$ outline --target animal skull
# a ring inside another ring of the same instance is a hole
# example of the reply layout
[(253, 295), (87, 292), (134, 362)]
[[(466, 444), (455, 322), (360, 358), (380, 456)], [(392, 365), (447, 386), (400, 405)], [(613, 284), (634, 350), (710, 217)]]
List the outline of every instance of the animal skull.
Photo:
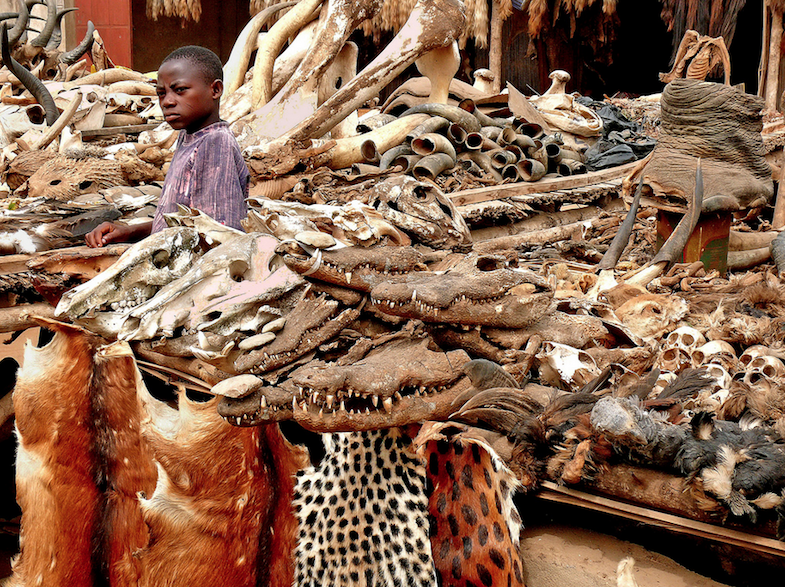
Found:
[(669, 334), (666, 340), (668, 346), (681, 348), (685, 350), (690, 354), (696, 349), (706, 343), (706, 339), (697, 329), (685, 325), (678, 328)]
[(402, 175), (378, 183), (369, 194), (368, 204), (376, 209), (390, 222), (413, 236), (415, 240), (436, 248), (451, 248), (457, 245), (471, 245), (471, 234), (463, 218), (449, 199), (435, 185), (418, 181), (408, 176)]
[(691, 357), (687, 349), (677, 346), (665, 348), (662, 352), (658, 360), (658, 364), (661, 369), (668, 372), (677, 373), (691, 364)]
[(770, 354), (769, 350), (766, 346), (762, 345), (754, 345), (747, 348), (742, 354), (739, 358), (739, 361), (743, 367), (747, 367), (751, 361), (758, 357), (762, 356), (766, 356)]
[(717, 364), (729, 371), (734, 371), (738, 362), (735, 351), (731, 345), (727, 342), (722, 340), (714, 340), (706, 343), (693, 351), (692, 355), (693, 365), (696, 367), (708, 364)]
[[(97, 314), (114, 312), (125, 316), (137, 306), (151, 298), (164, 286), (185, 274), (199, 255), (199, 233), (191, 228), (168, 228), (154, 234), (130, 247), (112, 266), (89, 281), (67, 292), (61, 299), (55, 311), (56, 316), (68, 315), (72, 320), (83, 322), (95, 318)], [(120, 322), (116, 320), (102, 320), (108, 323), (109, 331), (119, 328)]]
[(240, 233), (205, 254), (180, 278), (164, 287), (154, 297), (131, 312), (118, 335), (124, 340), (146, 340), (161, 336), (172, 337), (176, 328), (183, 327), (187, 333), (205, 329), (205, 325), (214, 326), (224, 336), (239, 328), (257, 328), (264, 323), (278, 317), (280, 312), (259, 312), (258, 304), (268, 303), (302, 281), (284, 266), (270, 268), (277, 240), (269, 235)]
[(570, 386), (581, 387), (590, 381), (599, 374), (599, 370), (593, 358), (585, 351), (554, 342), (546, 341), (543, 345), (543, 350), (535, 356), (540, 360), (541, 375), (546, 379), (551, 379), (550, 383), (556, 385), (560, 380)]

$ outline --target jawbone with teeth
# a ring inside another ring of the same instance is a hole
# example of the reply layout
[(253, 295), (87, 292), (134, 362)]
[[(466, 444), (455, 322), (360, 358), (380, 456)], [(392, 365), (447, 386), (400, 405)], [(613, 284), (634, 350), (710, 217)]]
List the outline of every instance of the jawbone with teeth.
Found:
[(223, 381), (215, 386), (210, 393), (223, 396), (218, 407), (219, 413), (231, 423), (241, 426), (250, 426), (291, 419), (306, 428), (318, 432), (362, 430), (405, 425), (421, 421), (446, 419), (454, 410), (453, 401), (471, 386), (460, 368), (470, 359), (464, 350), (445, 352), (431, 349), (432, 341), (421, 333), (413, 337), (409, 332), (402, 332), (388, 338), (359, 359), (356, 354), (364, 352), (367, 341), (361, 346), (362, 351), (353, 350), (337, 362), (313, 361), (293, 371), (287, 379), (275, 386), (266, 385), (263, 380), (247, 374)]
[(99, 334), (109, 337), (115, 336), (121, 324), (132, 310), (154, 296), (161, 288), (182, 276), (189, 270), (200, 253), (200, 238), (198, 232), (192, 228), (179, 227), (165, 229), (131, 246), (112, 266), (89, 281), (65, 293), (58, 304), (55, 312), (56, 316), (66, 316)]

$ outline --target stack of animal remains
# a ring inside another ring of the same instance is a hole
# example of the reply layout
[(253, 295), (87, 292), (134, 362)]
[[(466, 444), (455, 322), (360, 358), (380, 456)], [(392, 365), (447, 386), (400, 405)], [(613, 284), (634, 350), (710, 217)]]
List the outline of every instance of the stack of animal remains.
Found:
[[(15, 393), (20, 450), (17, 472), (25, 540), (14, 569), (16, 583), (89, 584), (100, 581), (137, 585), (206, 583), (292, 585), (373, 583), (524, 585), (525, 565), (518, 553), (521, 518), (513, 499), (514, 492), (536, 492), (545, 481), (593, 489), (627, 464), (672, 474), (710, 521), (748, 526), (777, 522), (783, 499), (782, 473), (783, 285), (771, 266), (726, 278), (699, 265), (676, 262), (702, 208), (700, 165), (684, 222), (654, 256), (654, 212), (639, 208), (640, 192), (625, 220), (611, 211), (580, 225), (579, 238), (527, 233), (485, 240), (435, 183), (387, 171), (351, 178), (328, 168), (343, 153), (357, 154), (357, 139), (320, 139), (400, 71), (435, 48), (451, 47), (463, 24), (459, 2), (422, 0), (390, 47), (317, 108), (317, 89), (285, 82), (275, 95), (268, 77), (236, 90), (254, 113), (234, 123), (254, 165), (262, 165), (285, 198), (252, 197), (243, 232), (221, 226), (196, 210), (183, 209), (168, 218), (169, 227), (128, 248), (110, 268), (61, 296), (54, 321), (40, 321), (58, 334), (45, 348), (28, 350)], [(287, 79), (318, 79), (343, 50), (349, 31), (380, 8), (372, 1), (353, 8), (338, 1), (327, 6), (301, 64)], [(254, 70), (271, 70), (265, 60), (318, 6), (300, 2), (265, 35)], [(42, 522), (79, 499), (91, 513), (78, 524), (55, 521), (56, 533)], [(40, 497), (64, 462), (76, 462), (79, 478)], [(412, 124), (435, 120), (430, 114), (413, 113), (388, 124), (404, 139)], [(287, 185), (296, 155), (309, 170)], [(283, 106), (303, 115), (278, 129)], [(645, 489), (640, 501), (668, 509)], [(76, 554), (60, 564), (65, 542)], [(66, 434), (77, 440), (67, 447), (57, 440)], [(272, 140), (255, 144), (268, 131)]]

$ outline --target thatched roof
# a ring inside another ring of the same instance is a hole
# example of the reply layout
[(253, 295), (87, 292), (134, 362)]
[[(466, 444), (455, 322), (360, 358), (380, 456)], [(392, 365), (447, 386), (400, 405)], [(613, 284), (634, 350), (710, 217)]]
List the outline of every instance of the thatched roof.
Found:
[(146, 14), (149, 19), (156, 20), (161, 16), (174, 17), (181, 18), (185, 20), (192, 20), (199, 23), (202, 11), (201, 0), (146, 0)]

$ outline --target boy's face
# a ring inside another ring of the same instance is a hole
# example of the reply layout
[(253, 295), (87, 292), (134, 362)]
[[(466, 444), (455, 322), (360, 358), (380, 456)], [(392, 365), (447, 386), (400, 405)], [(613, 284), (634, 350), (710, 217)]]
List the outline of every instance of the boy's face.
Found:
[(161, 108), (167, 122), (176, 130), (184, 129), (191, 134), (219, 120), (219, 102), (223, 88), (222, 82), (216, 79), (211, 83), (206, 82), (203, 73), (186, 59), (174, 59), (163, 64), (157, 74), (157, 92)]

